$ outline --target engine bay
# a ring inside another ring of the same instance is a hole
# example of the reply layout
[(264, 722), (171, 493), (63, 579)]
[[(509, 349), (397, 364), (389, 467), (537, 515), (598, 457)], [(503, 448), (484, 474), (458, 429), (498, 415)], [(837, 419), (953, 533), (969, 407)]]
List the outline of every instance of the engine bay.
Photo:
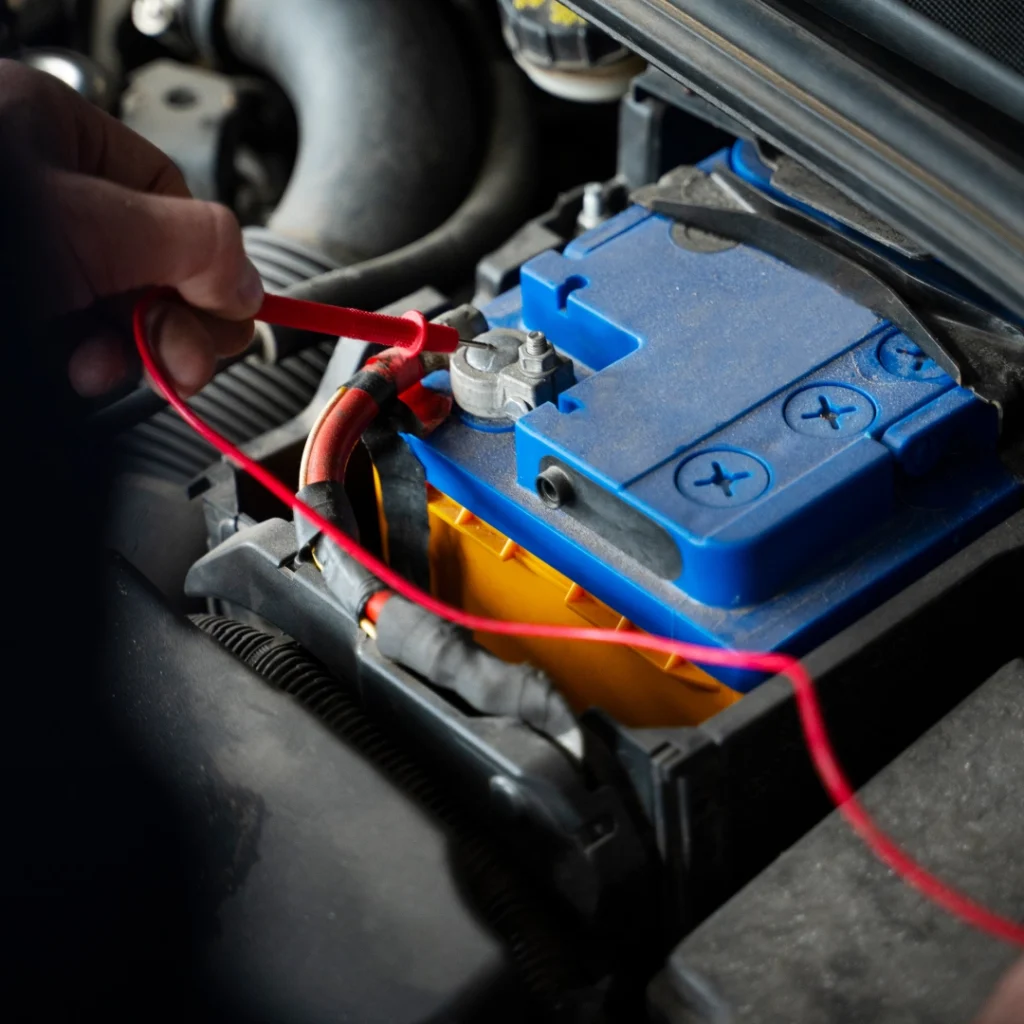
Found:
[[(332, 527), (328, 532), (197, 433), (140, 380), (91, 409), (87, 427), (114, 466), (106, 523), (106, 699), (140, 758), (168, 789), (198, 852), (197, 898), (216, 924), (196, 942), (202, 969), (237, 1019), (309, 1021), (969, 1021), (1014, 953), (905, 888), (844, 822), (807, 735), (806, 707), (784, 664), (798, 658), (812, 678), (826, 743), (871, 812), (915, 857), (1011, 922), (1021, 921), (1024, 757), (1024, 317), (951, 259), (650, 59), (641, 11), (629, 36), (614, 5), (517, 0), (149, 0), (6, 4), (12, 56), (57, 76), (168, 153), (195, 195), (230, 206), (276, 310), (187, 407)], [(397, 592), (333, 537), (337, 530), (436, 606)], [(556, 626), (551, 634), (467, 628), (437, 613), (446, 605), (468, 619)], [(572, 634), (592, 628), (621, 635), (611, 647)]]

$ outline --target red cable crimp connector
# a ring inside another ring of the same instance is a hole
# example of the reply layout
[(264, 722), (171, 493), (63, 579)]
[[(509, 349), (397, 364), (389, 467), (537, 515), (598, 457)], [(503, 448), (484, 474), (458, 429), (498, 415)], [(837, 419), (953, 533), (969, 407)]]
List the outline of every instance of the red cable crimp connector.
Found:
[(267, 294), (255, 319), (274, 325), (353, 339), (389, 347), (399, 347), (415, 356), (425, 352), (451, 353), (455, 351), (461, 340), (456, 328), (428, 322), (422, 313), (410, 312), (398, 317)]

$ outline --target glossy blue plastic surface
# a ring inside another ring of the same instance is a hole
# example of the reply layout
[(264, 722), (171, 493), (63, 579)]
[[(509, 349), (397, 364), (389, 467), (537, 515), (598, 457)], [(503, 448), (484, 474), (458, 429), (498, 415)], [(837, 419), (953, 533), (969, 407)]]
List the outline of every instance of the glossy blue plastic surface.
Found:
[[(644, 628), (678, 638), (724, 646), (805, 652), (1020, 505), (1020, 489), (996, 458), (997, 422), (995, 411), (958, 387), (891, 326), (826, 286), (746, 246), (705, 254), (677, 246), (670, 221), (634, 206), (558, 252), (544, 253), (523, 267), (520, 288), (498, 298), (486, 311), (491, 324), (542, 330), (577, 366), (578, 383), (558, 400), (525, 414), (510, 432), (484, 432), (455, 418), (425, 442), (409, 437), (433, 484)], [(534, 493), (534, 480), (548, 457), (589, 478), (661, 526), (680, 548), (683, 570), (677, 579), (663, 580), (575, 521), (566, 511), (545, 508)], [(757, 681), (740, 672), (720, 672), (720, 678), (743, 690)]]

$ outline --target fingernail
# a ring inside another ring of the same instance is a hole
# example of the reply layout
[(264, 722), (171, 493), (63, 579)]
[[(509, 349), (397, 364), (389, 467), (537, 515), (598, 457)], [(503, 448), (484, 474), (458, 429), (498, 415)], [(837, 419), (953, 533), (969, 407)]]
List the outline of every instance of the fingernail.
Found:
[(264, 294), (264, 287), (258, 271), (251, 261), (247, 257), (243, 264), (242, 274), (238, 290), (238, 296), (248, 315), (255, 313), (259, 308), (262, 302)]

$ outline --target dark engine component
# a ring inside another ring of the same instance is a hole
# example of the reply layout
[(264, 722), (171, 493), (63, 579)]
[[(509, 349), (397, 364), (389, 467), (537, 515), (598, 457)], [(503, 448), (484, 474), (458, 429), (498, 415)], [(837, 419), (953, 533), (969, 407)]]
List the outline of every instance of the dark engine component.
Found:
[[(287, 693), (274, 692), (244, 661), (247, 651), (214, 628), (238, 660), (185, 620), (174, 617), (129, 567), (115, 563), (109, 577), (116, 597), (109, 606), (111, 700), (123, 729), (124, 741), (152, 774), (180, 831), (182, 899), (165, 925), (169, 929), (191, 917), (196, 936), (193, 988), (216, 987), (222, 1020), (357, 1021), (507, 1020), (523, 1007), (523, 983), (517, 980), (505, 947), (481, 919), (453, 864), (465, 851), (480, 868), (477, 878), (520, 908), (516, 885), (487, 856), (461, 845), (471, 833), (456, 834), (441, 805), (432, 802), (433, 784), (420, 780), (416, 797), (406, 796), (401, 787), (419, 772), (405, 759), (388, 755), (389, 744), (337, 692), (325, 694), (323, 674), (284, 648), (258, 662), (279, 690), (292, 691), (298, 681), (324, 720), (318, 723)], [(536, 953), (544, 932), (516, 910), (514, 929), (531, 951), (521, 963), (537, 982), (551, 976), (553, 955)], [(196, 1018), (189, 999), (210, 1000), (210, 994), (183, 988), (166, 994), (182, 1017)], [(393, 879), (387, 887), (374, 884), (382, 869)], [(364, 759), (370, 748), (378, 762)]]
[(469, 186), (478, 156), (476, 90), (449, 7), (438, 3), (408, 3), (403, 0), (346, 0), (342, 3), (324, 3), (317, 0), (232, 0), (224, 7), (223, 24), (198, 26), (207, 37), (222, 32), (233, 56), (277, 80), (295, 105), (301, 141), (295, 168), (284, 197), (268, 223), (273, 232), (318, 246), (339, 263), (350, 263), (390, 251), (426, 233), (451, 212)]
[(265, 679), (270, 685), (294, 698), (347, 743), (366, 756), (419, 805), (439, 820), (449, 833), (453, 849), (453, 867), (462, 875), (468, 897), (474, 901), (485, 920), (506, 940), (525, 990), (543, 1006), (554, 1006), (568, 988), (579, 987), (585, 974), (569, 949), (562, 948), (561, 929), (536, 894), (506, 862), (495, 845), (474, 825), (439, 779), (433, 778), (362, 709), (353, 694), (330, 677), (325, 668), (289, 638), (272, 636), (236, 621), (213, 615), (199, 615), (192, 621)]
[(534, 148), (530, 106), (520, 76), (507, 60), (492, 61), (493, 106), (487, 150), (471, 192), (446, 221), (421, 238), (386, 255), (322, 275), (290, 290), (294, 297), (340, 305), (354, 305), (372, 308), (389, 304), (427, 282), (441, 289), (457, 289), (473, 271), (476, 261), (507, 239), (529, 214), (533, 197)]

